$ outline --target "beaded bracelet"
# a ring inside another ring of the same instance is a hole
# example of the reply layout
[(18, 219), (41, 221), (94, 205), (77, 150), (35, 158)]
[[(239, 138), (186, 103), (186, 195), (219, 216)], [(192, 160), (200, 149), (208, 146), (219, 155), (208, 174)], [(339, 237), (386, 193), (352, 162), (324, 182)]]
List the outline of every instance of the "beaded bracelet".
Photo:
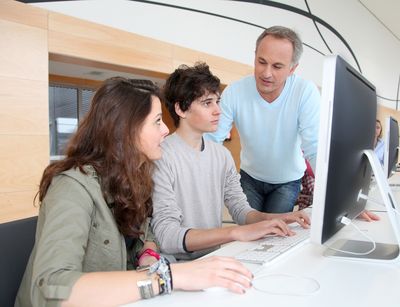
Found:
[(159, 293), (159, 295), (165, 294), (169, 294), (172, 292), (173, 288), (173, 284), (171, 271), (169, 262), (165, 257), (161, 256), (160, 257), (159, 261), (158, 261), (151, 265), (149, 270), (148, 275), (155, 273), (158, 275)]

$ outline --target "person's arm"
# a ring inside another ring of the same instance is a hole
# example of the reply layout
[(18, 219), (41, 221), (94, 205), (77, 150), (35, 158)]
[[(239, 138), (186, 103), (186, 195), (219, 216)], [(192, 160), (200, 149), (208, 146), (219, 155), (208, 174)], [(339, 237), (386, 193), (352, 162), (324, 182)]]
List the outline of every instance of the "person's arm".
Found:
[(225, 155), (224, 165), (220, 168), (225, 170), (224, 191), (223, 190), (224, 203), (232, 217), (233, 221), (237, 224), (242, 225), (246, 225), (246, 219), (247, 215), (250, 211), (254, 211), (256, 209), (251, 208), (243, 191), (240, 181), (240, 176), (236, 169), (235, 163), (231, 154), (225, 147), (222, 147)]
[(159, 291), (158, 288), (158, 283), (156, 279), (156, 273), (149, 277), (146, 272), (126, 271), (121, 271), (119, 272), (93, 272), (83, 274), (76, 282), (73, 287), (69, 298), (63, 302), (62, 306), (112, 306), (126, 304), (140, 299), (140, 294), (137, 285), (138, 281), (151, 279), (154, 294), (157, 295)]
[[(229, 226), (227, 227), (208, 229), (190, 229), (185, 238), (185, 243), (187, 250), (192, 252), (209, 248), (234, 241), (251, 241), (259, 239), (267, 235), (274, 234), (272, 235), (286, 236), (294, 234), (282, 219), (274, 219), (264, 220), (266, 219), (246, 225)], [(250, 213), (255, 211), (251, 211)]]
[(151, 221), (151, 225), (158, 244), (162, 253), (168, 254), (185, 253), (183, 242), (185, 234), (189, 228), (182, 226), (184, 216), (182, 210), (178, 205), (173, 187), (175, 180), (175, 175), (169, 162), (169, 157), (168, 153), (164, 151), (162, 159), (156, 162), (156, 167), (153, 176), (154, 187), (152, 199), (153, 203), (153, 213)]
[[(158, 295), (159, 289), (156, 273), (148, 277), (147, 272), (126, 271), (124, 272), (97, 272), (84, 274), (74, 285), (70, 296), (67, 300), (63, 302), (62, 306), (111, 306), (125, 304), (139, 300), (141, 298), (137, 285), (138, 281), (151, 279), (154, 295)], [(226, 257), (218, 257), (214, 256), (194, 261), (182, 263), (175, 263), (170, 265), (173, 285), (173, 289), (192, 290), (199, 290), (217, 286), (226, 288), (233, 292), (243, 294), (245, 290), (251, 287), (252, 274), (244, 265), (232, 258)]]
[(305, 157), (309, 162), (314, 173), (315, 173), (316, 169), (316, 161), (318, 141), (319, 120), (320, 106), (320, 95), (315, 85), (311, 83), (304, 92), (301, 98), (299, 113), (299, 133), (301, 137), (302, 141), (302, 148)]
[(231, 88), (228, 86), (221, 95), (221, 99), (220, 103), (221, 113), (218, 125), (217, 131), (210, 133), (204, 133), (204, 137), (218, 143), (222, 143), (226, 138), (232, 129), (232, 125), (234, 120), (234, 116), (232, 106), (232, 100), (233, 96), (231, 92)]
[(189, 229), (185, 237), (185, 242), (186, 248), (188, 252), (192, 252), (206, 249), (218, 246), (227, 243), (231, 242), (235, 240), (235, 229), (240, 226), (230, 226), (226, 227), (207, 229)]
[(48, 304), (49, 300), (56, 301), (67, 299), (75, 282), (83, 275), (82, 269), (88, 242), (91, 223), (91, 216), (94, 210), (93, 201), (85, 189), (73, 179), (66, 176), (57, 176), (53, 180), (41, 205), (39, 213), (37, 238), (32, 256), (32, 275), (29, 287), (31, 295), (30, 299), (33, 306), (43, 306)]

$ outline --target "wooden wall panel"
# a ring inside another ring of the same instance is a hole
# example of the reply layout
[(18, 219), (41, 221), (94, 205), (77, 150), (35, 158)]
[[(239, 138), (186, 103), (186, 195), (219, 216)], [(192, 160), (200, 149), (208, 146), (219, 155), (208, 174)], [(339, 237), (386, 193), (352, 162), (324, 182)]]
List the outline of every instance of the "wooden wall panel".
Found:
[(38, 211), (31, 205), (35, 194), (44, 168), (49, 162), (48, 96), (48, 56), (47, 33), (47, 12), (15, 1), (2, 1), (0, 5), (0, 68), (0, 161), (1, 165), (0, 178), (0, 221), (3, 222), (33, 215)]
[(23, 134), (36, 135), (47, 135), (49, 132), (48, 103), (43, 103), (48, 101), (48, 83), (44, 81), (28, 80), (13, 78), (8, 78), (0, 76), (0, 99), (1, 103), (0, 114), (0, 135), (4, 134), (8, 135), (12, 134), (17, 135)]
[(93, 61), (109, 63), (129, 67), (133, 67), (141, 69), (144, 71), (155, 71), (167, 74), (172, 70), (171, 63), (171, 59), (166, 58), (156, 54), (153, 54), (142, 51), (120, 46), (116, 44), (107, 44), (101, 41), (86, 39), (69, 34), (52, 31), (49, 31), (49, 51), (52, 53), (71, 56), (71, 57), (76, 56), (89, 59)]
[(47, 31), (43, 29), (31, 27), (24, 24), (19, 24), (12, 22), (0, 20), (0, 50), (1, 76), (15, 77), (32, 80), (47, 80), (48, 68), (48, 57), (43, 55), (47, 55)]
[(102, 81), (85, 79), (72, 77), (56, 75), (49, 75), (49, 82), (58, 84), (74, 86), (89, 88), (94, 89), (98, 88), (101, 85)]
[(0, 20), (6, 20), (18, 23), (37, 28), (41, 28), (47, 30), (47, 11), (33, 6), (28, 6), (19, 2), (12, 0), (0, 0)]
[(36, 215), (38, 214), (38, 207), (33, 205), (33, 201), (35, 196), (37, 192), (37, 189), (33, 189), (29, 190), (20, 190), (16, 192), (12, 192), (0, 193), (0, 202), (1, 206), (0, 208), (1, 212), (0, 217), (0, 223), (2, 223), (14, 220), (21, 219)]
[(79, 38), (83, 41), (97, 41), (101, 42), (105, 45), (113, 45), (150, 54), (157, 55), (166, 58), (172, 58), (172, 45), (162, 41), (153, 39), (129, 32), (95, 23), (53, 12), (51, 12), (49, 18), (49, 28), (53, 31), (59, 33), (63, 33), (74, 37)]
[(50, 13), (49, 18), (49, 53), (87, 59), (95, 62), (106, 63), (139, 69), (146, 75), (156, 72), (165, 76), (172, 70), (172, 46), (167, 43), (145, 37), (135, 34), (71, 17), (56, 13)]
[(220, 78), (221, 82), (225, 85), (247, 74), (251, 74), (253, 70), (251, 66), (239, 63), (215, 56), (152, 39), (124, 31), (119, 30), (55, 13), (49, 12), (49, 45), (50, 59), (59, 60), (76, 64), (76, 59), (91, 61), (94, 68), (102, 63), (106, 65), (114, 65), (139, 70), (141, 74), (149, 76), (165, 77), (181, 64), (192, 64), (197, 61), (203, 61), (209, 64), (213, 72)]
[(37, 188), (43, 171), (49, 162), (49, 135), (23, 135), (13, 136), (1, 135), (0, 150), (0, 161), (2, 161), (2, 170), (0, 173), (0, 193), (11, 192), (15, 192), (19, 190), (24, 190)]
[(173, 51), (173, 65), (175, 69), (181, 64), (192, 65), (198, 61), (206, 62), (210, 67), (213, 73), (219, 77), (224, 86), (241, 78), (246, 75), (252, 74), (253, 70), (251, 66), (231, 61), (222, 57), (214, 56), (197, 51), (181, 47), (174, 46)]

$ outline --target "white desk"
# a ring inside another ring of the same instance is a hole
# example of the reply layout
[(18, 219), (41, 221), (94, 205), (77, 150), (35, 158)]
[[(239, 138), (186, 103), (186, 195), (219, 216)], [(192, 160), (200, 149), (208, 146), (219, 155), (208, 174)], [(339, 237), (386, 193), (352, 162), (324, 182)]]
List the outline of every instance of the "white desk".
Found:
[[(127, 306), (144, 306), (205, 307), (224, 307), (287, 306), (300, 307), (361, 306), (365, 307), (372, 306), (392, 307), (400, 306), (400, 263), (372, 263), (355, 260), (355, 261), (332, 258), (322, 256), (324, 248), (313, 244), (308, 243), (284, 259), (270, 267), (265, 267), (254, 265), (247, 265), (257, 276), (270, 273), (287, 274), (302, 277), (309, 277), (319, 282), (320, 288), (317, 292), (311, 295), (303, 296), (277, 295), (269, 294), (252, 289), (248, 290), (246, 294), (240, 295), (225, 291), (208, 291), (190, 292), (176, 291), (171, 295), (161, 296), (150, 300), (138, 302)], [(361, 221), (356, 222), (360, 229), (366, 232), (378, 242), (393, 243), (395, 238), (389, 226), (389, 222), (385, 212), (377, 212), (382, 221), (370, 223)], [(251, 242), (233, 242), (212, 253), (218, 255), (231, 256), (255, 244)], [(348, 226), (339, 233), (342, 238), (354, 233), (353, 227)], [(353, 239), (361, 239), (362, 235), (357, 234)], [(378, 206), (378, 211), (386, 208)]]

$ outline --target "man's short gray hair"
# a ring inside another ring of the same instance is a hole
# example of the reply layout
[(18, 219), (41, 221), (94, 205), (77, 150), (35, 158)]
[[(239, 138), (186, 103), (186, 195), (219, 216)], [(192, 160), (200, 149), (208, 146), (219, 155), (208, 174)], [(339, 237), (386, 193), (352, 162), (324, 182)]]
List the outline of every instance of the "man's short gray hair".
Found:
[(257, 39), (256, 44), (256, 52), (262, 39), (269, 35), (271, 35), (276, 38), (289, 40), (293, 46), (293, 50), (292, 65), (298, 64), (303, 51), (303, 47), (302, 42), (298, 34), (294, 31), (288, 28), (281, 26), (273, 26), (264, 30), (261, 34)]

